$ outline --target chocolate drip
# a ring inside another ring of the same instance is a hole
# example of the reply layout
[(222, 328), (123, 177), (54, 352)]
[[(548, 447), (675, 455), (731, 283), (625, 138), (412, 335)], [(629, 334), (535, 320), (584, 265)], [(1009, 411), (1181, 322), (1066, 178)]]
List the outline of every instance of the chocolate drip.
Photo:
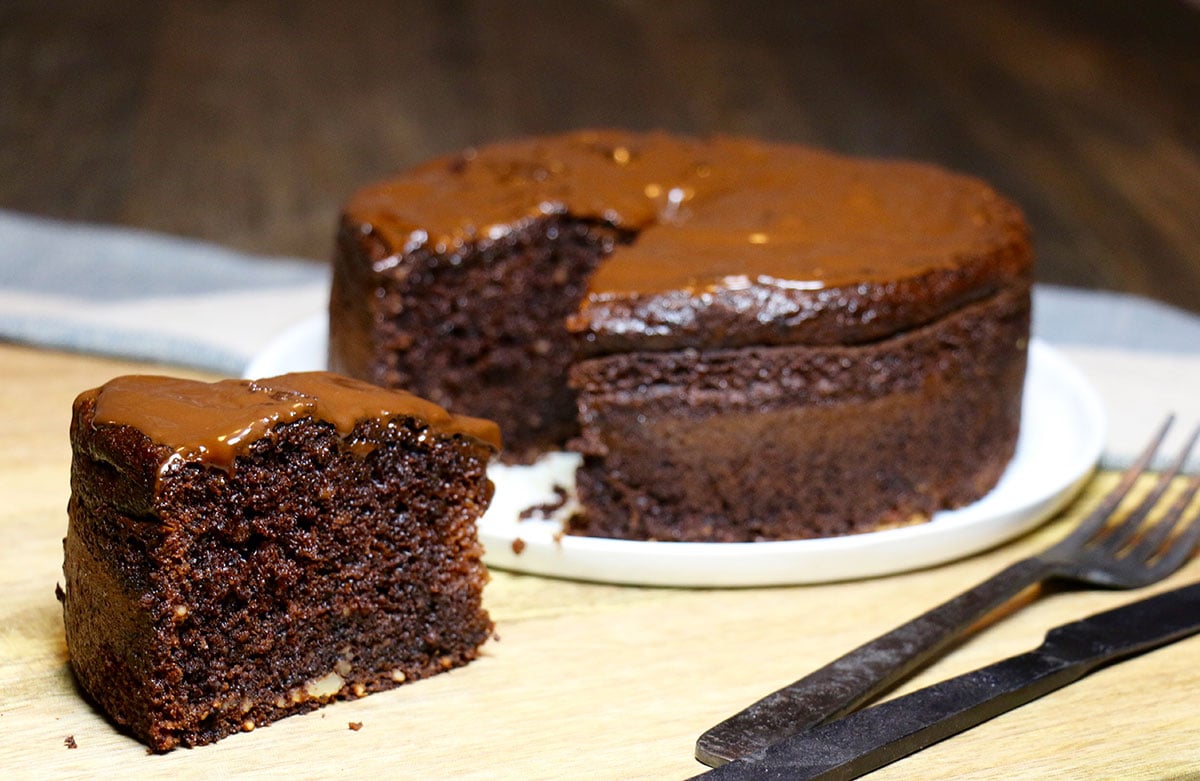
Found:
[(163, 470), (176, 461), (200, 461), (226, 470), (232, 467), (235, 458), (275, 426), (309, 416), (333, 424), (342, 436), (348, 436), (360, 422), (371, 420), (384, 424), (396, 417), (412, 417), (425, 421), (432, 429), (443, 434), (470, 436), (500, 449), (499, 428), (490, 421), (452, 414), (439, 406), (402, 391), (387, 390), (326, 371), (288, 374), (260, 380), (226, 380), (210, 383), (161, 376), (133, 375), (120, 377), (80, 395), (80, 400), (95, 399), (95, 424), (125, 425), (138, 429), (156, 443), (173, 449), (175, 454), (162, 465)]
[[(916, 327), (994, 293), (1026, 275), (1031, 263), (1027, 229), (1019, 210), (980, 180), (920, 163), (849, 158), (809, 148), (724, 137), (704, 139), (610, 131), (585, 131), (563, 136), (501, 143), (423, 165), (396, 179), (362, 190), (346, 207), (346, 222), (379, 239), (383, 264), (389, 268), (418, 253), (458, 259), (552, 214), (600, 222), (636, 235), (636, 240), (604, 260), (590, 278), (587, 293), (569, 328), (584, 337), (588, 354), (624, 351), (633, 348), (665, 350), (699, 346), (740, 346), (785, 343), (824, 344), (868, 342)], [(901, 307), (879, 301), (911, 301)]]

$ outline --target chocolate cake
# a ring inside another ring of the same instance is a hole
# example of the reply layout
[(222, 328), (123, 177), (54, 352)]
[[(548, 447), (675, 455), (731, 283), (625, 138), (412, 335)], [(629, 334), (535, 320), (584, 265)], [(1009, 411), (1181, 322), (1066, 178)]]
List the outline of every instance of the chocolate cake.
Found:
[(154, 376), (123, 376), (77, 397), (71, 428), (73, 455), (62, 599), (71, 665), (82, 688), (107, 714), (156, 751), (204, 744), (340, 698), (359, 697), (462, 665), (474, 658), (493, 628), (480, 599), (486, 577), (474, 524), (492, 498), (485, 465), (499, 446), (498, 430), (491, 422), (455, 415), (419, 398), (326, 373), (304, 373), (256, 381), (199, 382)]
[(738, 139), (589, 131), (499, 144), (439, 159), (357, 193), (344, 210), (335, 261), (330, 324), (330, 366), (380, 384), (407, 386), (439, 402), (499, 421), (514, 459), (568, 447), (584, 455), (577, 486), (584, 510), (570, 524), (574, 533), (642, 539), (740, 541), (799, 538), (858, 532), (927, 519), (931, 513), (975, 500), (991, 489), (1012, 455), (1018, 431), (1029, 324), (1031, 260), (1028, 232), (1019, 210), (979, 180), (918, 163), (854, 159), (800, 147)]

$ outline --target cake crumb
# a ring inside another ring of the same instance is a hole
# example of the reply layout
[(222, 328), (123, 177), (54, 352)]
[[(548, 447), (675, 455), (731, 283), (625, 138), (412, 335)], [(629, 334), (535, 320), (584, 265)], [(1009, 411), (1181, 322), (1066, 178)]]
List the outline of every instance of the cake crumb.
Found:
[(528, 507), (521, 511), (519, 515), (519, 521), (534, 520), (545, 520), (549, 519), (566, 505), (570, 495), (565, 487), (555, 484), (553, 490), (556, 498), (548, 502)]
[(75, 749), (79, 747), (73, 735), (67, 735), (64, 741), (64, 745), (69, 749)]
[(519, 555), (523, 552), (526, 547), (526, 544), (524, 540), (520, 538), (514, 538), (511, 544), (511, 547), (514, 554)]
[(348, 726), (351, 731), (357, 731), (361, 730), (363, 726), (363, 722), (349, 722)]

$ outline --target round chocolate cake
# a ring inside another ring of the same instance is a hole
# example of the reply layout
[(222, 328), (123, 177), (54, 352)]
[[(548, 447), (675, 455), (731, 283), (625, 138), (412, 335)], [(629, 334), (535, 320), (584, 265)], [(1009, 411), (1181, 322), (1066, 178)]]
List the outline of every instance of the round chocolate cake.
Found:
[(1032, 252), (1020, 210), (977, 179), (918, 163), (853, 159), (807, 148), (739, 139), (589, 131), (494, 145), (438, 159), (356, 194), (344, 211), (334, 266), (330, 335), (330, 367), (377, 383), (406, 388), (444, 405), (500, 422), (510, 458), (529, 460), (548, 450), (572, 449), (584, 457), (576, 478), (583, 509), (569, 524), (574, 533), (641, 539), (747, 541), (845, 534), (925, 520), (935, 511), (974, 501), (992, 488), (1013, 453), (1019, 424), (1028, 332)]

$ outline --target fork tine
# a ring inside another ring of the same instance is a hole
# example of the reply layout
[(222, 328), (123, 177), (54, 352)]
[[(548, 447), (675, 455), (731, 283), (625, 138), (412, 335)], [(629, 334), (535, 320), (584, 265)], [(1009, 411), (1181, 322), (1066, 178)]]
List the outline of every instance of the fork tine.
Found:
[[(1105, 545), (1116, 551), (1130, 542), (1136, 535), (1142, 523), (1161, 499), (1190, 456), (1200, 435), (1200, 427), (1192, 433), (1185, 446), (1167, 470), (1163, 471), (1154, 487), (1138, 507), (1127, 516), (1105, 541)], [(1152, 554), (1174, 525), (1159, 522), (1147, 535), (1149, 540), (1158, 539), (1147, 546)]]
[[(1200, 486), (1200, 473), (1188, 481), (1187, 488), (1177, 497), (1171, 507), (1135, 546), (1131, 554), (1148, 561), (1174, 530), (1196, 491)], [(1200, 435), (1200, 426), (1197, 426), (1175, 465), (1175, 473), (1181, 470)]]
[(1174, 420), (1174, 414), (1168, 416), (1157, 433), (1145, 449), (1123, 475), (1118, 483), (1101, 501), (1097, 506), (1060, 544), (1064, 547), (1074, 547), (1085, 542), (1102, 529), (1138, 479), (1145, 471), (1161, 445)]
[[(1200, 512), (1192, 514), (1185, 529), (1176, 536), (1162, 556), (1151, 567), (1152, 577), (1161, 578), (1182, 566), (1191, 556), (1200, 540)], [(1171, 527), (1175, 526), (1181, 516), (1200, 491), (1200, 473), (1191, 478), (1185, 491), (1178, 497), (1161, 523), (1166, 522), (1169, 517)]]

